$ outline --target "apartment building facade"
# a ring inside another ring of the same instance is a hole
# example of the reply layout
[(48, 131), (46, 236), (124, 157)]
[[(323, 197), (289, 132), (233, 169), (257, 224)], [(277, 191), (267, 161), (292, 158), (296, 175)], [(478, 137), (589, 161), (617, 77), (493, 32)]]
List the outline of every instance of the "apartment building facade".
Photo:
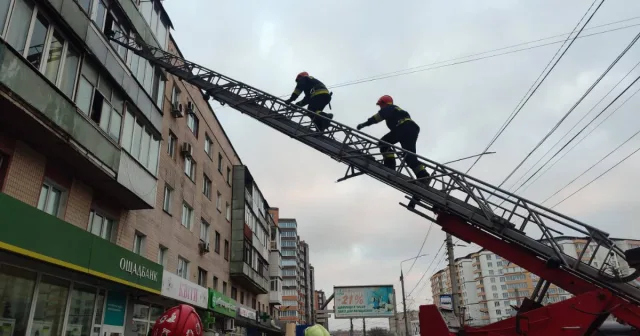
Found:
[[(487, 250), (481, 250), (460, 258), (456, 259), (456, 269), (460, 290), (458, 294), (461, 304), (464, 308), (465, 320), (468, 325), (481, 326), (514, 316), (516, 311), (513, 307), (519, 307), (523, 299), (531, 296), (540, 278), (536, 275)], [(595, 245), (586, 246), (587, 240), (580, 237), (558, 237), (556, 240), (564, 253), (577, 259), (582, 254), (582, 261), (591, 261), (591, 265), (595, 267), (601, 267), (606, 258), (606, 251), (595, 251)], [(440, 294), (451, 294), (451, 280), (448, 274), (448, 268), (442, 268), (431, 277), (431, 287), (434, 303), (438, 304)], [(543, 300), (543, 304), (553, 303), (565, 300), (572, 297), (570, 293), (559, 287), (551, 284)], [(617, 245), (624, 250), (640, 246), (640, 241), (634, 240), (614, 239)], [(628, 267), (624, 261), (615, 259), (607, 261), (617, 266)]]
[[(4, 211), (0, 221), (0, 321), (11, 326), (10, 335), (36, 334), (49, 330), (57, 335), (73, 332), (83, 336), (95, 333), (126, 335), (145, 334), (163, 309), (182, 301), (191, 304), (201, 312), (208, 310), (218, 315), (214, 329), (245, 335), (250, 329), (280, 333), (269, 325), (269, 295), (259, 295), (252, 284), (242, 280), (232, 259), (232, 168), (242, 163), (200, 90), (165, 73), (107, 38), (112, 32), (140, 37), (145, 43), (181, 54), (169, 32), (172, 24), (160, 1), (118, 0), (13, 0), (0, 2), (0, 105), (0, 207)], [(260, 242), (267, 251), (268, 229)], [(187, 289), (188, 295), (176, 288)]]
[[(323, 310), (328, 310), (328, 307), (321, 308), (325, 305), (326, 301), (326, 295), (324, 291), (322, 290), (315, 290), (314, 293), (314, 310), (317, 315), (318, 311)], [(328, 330), (329, 330), (329, 320), (326, 318), (319, 318), (315, 315), (314, 315), (316, 319), (315, 322), (316, 323), (320, 324)]]
[(313, 323), (313, 313), (312, 309), (313, 289), (311, 285), (311, 266), (309, 260), (309, 245), (298, 237), (299, 244), (298, 245), (298, 264), (300, 276), (299, 283), (299, 309), (301, 317), (301, 324), (309, 324)]
[(279, 208), (270, 208), (269, 211), (273, 219), (273, 223), (270, 234), (270, 252), (269, 259), (270, 273), (269, 304), (271, 308), (271, 315), (275, 317), (279, 317), (279, 308), (282, 304), (283, 291), (282, 290), (282, 258), (281, 241), (279, 225)]
[(283, 290), (282, 305), (280, 311), (280, 320), (284, 322), (290, 322), (300, 324), (302, 319), (301, 318), (299, 300), (299, 291), (300, 271), (298, 259), (298, 247), (297, 220), (288, 218), (280, 218), (279, 221), (282, 259), (281, 263), (282, 267), (282, 292)]

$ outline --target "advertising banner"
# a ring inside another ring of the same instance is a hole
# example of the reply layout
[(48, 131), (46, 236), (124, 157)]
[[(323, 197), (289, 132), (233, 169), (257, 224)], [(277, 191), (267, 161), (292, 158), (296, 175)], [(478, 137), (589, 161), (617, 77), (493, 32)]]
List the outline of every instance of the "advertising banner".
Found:
[(346, 286), (334, 287), (334, 311), (336, 319), (357, 318), (388, 318), (394, 316), (394, 308), (395, 302), (393, 285), (373, 285), (371, 286)]
[(220, 314), (234, 318), (236, 315), (236, 307), (237, 309), (236, 301), (226, 296), (221, 293), (211, 289), (209, 289), (209, 309)]
[(164, 296), (197, 306), (206, 309), (208, 305), (209, 294), (208, 289), (200, 286), (165, 270), (163, 273), (162, 289), (161, 294)]

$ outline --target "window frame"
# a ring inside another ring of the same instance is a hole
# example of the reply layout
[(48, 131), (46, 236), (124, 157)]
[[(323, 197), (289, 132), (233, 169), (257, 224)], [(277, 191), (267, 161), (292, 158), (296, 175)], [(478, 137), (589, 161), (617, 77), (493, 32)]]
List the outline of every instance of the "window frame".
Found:
[[(211, 225), (203, 219), (201, 219), (200, 236), (200, 240), (201, 240), (208, 244), (210, 241), (210, 233)], [(203, 231), (204, 228), (204, 233)]]
[(167, 256), (168, 252), (168, 248), (162, 245), (159, 245), (157, 260), (157, 263), (165, 268), (166, 268)]
[[(113, 242), (115, 237), (114, 237), (117, 233), (118, 225), (118, 221), (114, 219), (109, 215), (106, 212), (102, 211), (96, 207), (92, 207), (89, 216), (89, 221), (87, 227), (87, 231), (108, 241)], [(98, 216), (102, 218), (102, 224), (101, 231), (100, 235), (96, 235), (96, 234), (92, 232), (93, 222), (94, 216)], [(104, 224), (106, 221), (110, 221), (111, 228), (110, 229), (110, 235), (108, 238), (104, 237), (106, 228)]]
[[(184, 279), (189, 279), (189, 267), (190, 261), (187, 259), (179, 255), (178, 257), (178, 261), (177, 265), (176, 274), (180, 277)], [(183, 265), (182, 272), (180, 272), (181, 268), (181, 262)], [(184, 277), (183, 275), (182, 273), (184, 273)]]
[(170, 185), (166, 184), (165, 184), (164, 188), (163, 203), (162, 208), (164, 212), (170, 215), (172, 214), (173, 194), (174, 190)]
[[(182, 214), (181, 221), (181, 225), (189, 230), (191, 230), (191, 229), (193, 225), (194, 209), (185, 201), (183, 201)], [(185, 209), (188, 209), (189, 211), (188, 223), (185, 223), (188, 225), (185, 225), (184, 221), (185, 217)]]
[[(50, 214), (51, 215), (58, 218), (64, 218), (68, 194), (68, 190), (57, 183), (46, 177), (41, 184), (41, 193), (44, 186), (48, 186), (47, 194), (46, 198), (44, 202), (45, 207), (48, 202), (50, 194), (51, 189), (55, 189), (60, 192), (60, 196), (59, 203), (56, 210), (56, 214)], [(39, 207), (39, 202), (41, 195), (39, 195), (38, 199), (38, 203), (36, 207), (40, 210), (46, 213), (49, 213)]]
[(203, 193), (207, 199), (211, 200), (212, 184), (212, 180), (208, 177), (206, 173), (204, 173), (203, 176)]
[(136, 231), (134, 235), (134, 239), (132, 251), (136, 254), (143, 256), (146, 251), (146, 243), (146, 235), (145, 235), (138, 231)]
[(214, 244), (214, 251), (218, 254), (220, 254), (221, 246), (221, 235), (216, 229), (215, 233)]

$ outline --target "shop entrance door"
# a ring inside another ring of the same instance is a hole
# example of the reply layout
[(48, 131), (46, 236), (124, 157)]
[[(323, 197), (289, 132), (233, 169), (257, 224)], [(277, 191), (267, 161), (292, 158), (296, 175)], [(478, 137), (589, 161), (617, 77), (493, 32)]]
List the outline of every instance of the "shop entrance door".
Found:
[(102, 328), (102, 335), (100, 336), (123, 336), (124, 334), (124, 327), (120, 326), (103, 325)]

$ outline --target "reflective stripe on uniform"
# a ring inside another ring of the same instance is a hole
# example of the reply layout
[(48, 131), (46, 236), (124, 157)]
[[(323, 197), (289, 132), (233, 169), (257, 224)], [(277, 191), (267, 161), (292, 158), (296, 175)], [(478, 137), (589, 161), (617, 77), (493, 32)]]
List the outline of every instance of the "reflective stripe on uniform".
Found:
[(296, 95), (302, 94), (301, 93), (301, 91), (297, 89), (295, 90), (294, 90), (293, 94)]
[(402, 118), (404, 119), (400, 119), (396, 125), (397, 126), (398, 126), (407, 121), (411, 121), (411, 118)]
[(317, 95), (324, 94), (329, 94), (329, 93), (328, 89), (319, 89), (317, 90), (313, 90), (311, 93), (311, 97), (313, 97)]
[(383, 156), (385, 158), (389, 158), (393, 159), (395, 158), (395, 154), (393, 153), (384, 153)]
[(378, 122), (382, 120), (382, 118), (379, 113), (376, 113), (373, 117), (377, 122), (378, 120)]
[(426, 169), (425, 166), (426, 165), (421, 164), (420, 163), (416, 169), (417, 172), (422, 171)]

